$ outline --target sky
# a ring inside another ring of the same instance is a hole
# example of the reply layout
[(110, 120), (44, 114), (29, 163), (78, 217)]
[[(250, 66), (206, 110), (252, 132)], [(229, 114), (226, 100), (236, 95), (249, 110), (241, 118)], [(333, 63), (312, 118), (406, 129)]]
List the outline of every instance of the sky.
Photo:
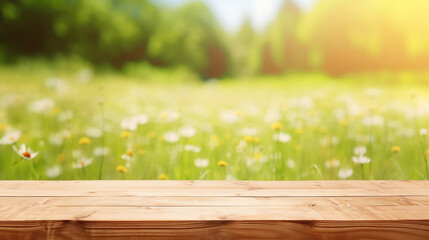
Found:
[[(206, 3), (210, 7), (224, 29), (229, 32), (234, 32), (238, 30), (244, 20), (248, 17), (256, 31), (262, 32), (268, 24), (277, 16), (277, 13), (285, 0), (200, 0)], [(309, 10), (314, 4), (316, 0), (293, 0), (303, 10)], [(166, 5), (177, 6), (193, 0), (155, 0), (155, 2), (159, 2)]]

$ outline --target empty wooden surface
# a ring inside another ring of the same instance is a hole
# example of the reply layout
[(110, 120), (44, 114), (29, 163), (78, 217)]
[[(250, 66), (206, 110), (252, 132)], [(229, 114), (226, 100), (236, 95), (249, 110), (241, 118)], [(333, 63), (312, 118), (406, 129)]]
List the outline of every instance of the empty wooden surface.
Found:
[(0, 239), (252, 239), (429, 239), (429, 181), (318, 181), (298, 182), (191, 181), (0, 181)]

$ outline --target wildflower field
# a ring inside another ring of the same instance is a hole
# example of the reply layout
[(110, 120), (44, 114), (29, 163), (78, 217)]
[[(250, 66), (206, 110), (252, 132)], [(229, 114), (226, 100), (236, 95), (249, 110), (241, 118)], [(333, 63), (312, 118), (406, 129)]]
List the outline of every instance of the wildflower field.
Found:
[(379, 74), (349, 77), (338, 79), (315, 74), (300, 74), (233, 81), (229, 79), (203, 82), (195, 81), (165, 84), (111, 74), (95, 74), (88, 70), (65, 74), (42, 71), (24, 71), (14, 68), (2, 68), (0, 72), (0, 179), (201, 179), (234, 180), (387, 179), (429, 179), (428, 160), (429, 148), (426, 130), (429, 126), (429, 86), (422, 79), (404, 74), (396, 76)]

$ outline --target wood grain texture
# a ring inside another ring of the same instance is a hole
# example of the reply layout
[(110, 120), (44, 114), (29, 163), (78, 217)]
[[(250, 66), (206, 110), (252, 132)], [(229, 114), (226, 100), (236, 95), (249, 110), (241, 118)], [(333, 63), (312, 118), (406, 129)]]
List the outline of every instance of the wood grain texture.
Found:
[(387, 239), (429, 239), (429, 181), (320, 181), (298, 182), (192, 181), (0, 181), (0, 240), (7, 239)]

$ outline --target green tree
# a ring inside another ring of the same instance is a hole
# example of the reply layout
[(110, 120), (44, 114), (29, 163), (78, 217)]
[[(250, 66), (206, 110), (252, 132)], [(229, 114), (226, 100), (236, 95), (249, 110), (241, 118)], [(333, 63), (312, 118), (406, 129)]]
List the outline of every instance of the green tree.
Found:
[[(177, 9), (172, 9), (166, 10), (161, 13), (161, 19), (155, 25), (155, 32), (150, 38), (148, 45), (149, 56), (155, 64), (164, 65), (184, 65), (196, 72), (205, 77), (213, 77), (208, 68), (210, 64), (216, 64), (210, 61), (217, 60), (217, 64), (225, 64), (221, 66), (222, 70), (218, 74), (226, 73), (227, 67), (228, 57), (226, 53), (226, 44), (224, 34), (215, 18), (206, 5), (200, 2), (192, 2)], [(218, 53), (220, 59), (212, 59), (210, 53), (216, 58)]]
[(243, 23), (241, 27), (237, 33), (231, 37), (229, 50), (232, 56), (232, 71), (234, 75), (241, 76), (247, 76), (252, 75), (256, 73), (260, 70), (261, 62), (260, 52), (261, 50), (261, 37), (254, 30), (251, 23), (248, 17)]

